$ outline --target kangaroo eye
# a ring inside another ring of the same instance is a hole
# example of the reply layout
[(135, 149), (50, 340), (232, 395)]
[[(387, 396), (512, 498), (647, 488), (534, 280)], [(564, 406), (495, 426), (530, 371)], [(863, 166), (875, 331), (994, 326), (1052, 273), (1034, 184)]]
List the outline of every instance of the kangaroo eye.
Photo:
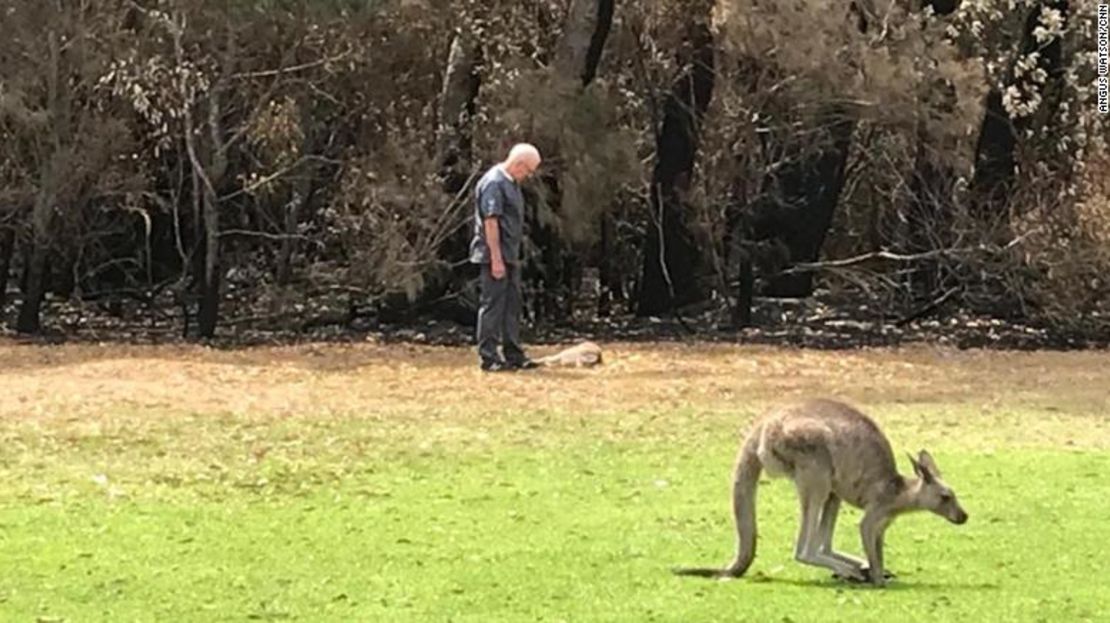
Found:
[(939, 496), (940, 501), (945, 502), (950, 502), (953, 498), (953, 494), (946, 492), (942, 492)]

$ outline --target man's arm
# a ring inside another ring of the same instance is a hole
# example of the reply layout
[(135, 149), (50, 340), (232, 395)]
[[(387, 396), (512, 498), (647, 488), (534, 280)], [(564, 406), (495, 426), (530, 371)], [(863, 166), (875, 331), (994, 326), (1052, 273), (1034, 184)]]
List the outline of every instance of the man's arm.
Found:
[(496, 279), (500, 279), (504, 277), (505, 273), (505, 265), (501, 253), (501, 247), (499, 237), (499, 224), (498, 217), (494, 216), (490, 216), (483, 219), (483, 224), (487, 245), (489, 247), (491, 266), (491, 274)]
[(489, 184), (482, 192), (479, 203), (486, 243), (489, 249), (491, 273), (495, 279), (501, 279), (505, 274), (505, 266), (501, 251), (499, 223), (499, 216), (504, 213), (503, 197), (499, 188), (494, 184)]

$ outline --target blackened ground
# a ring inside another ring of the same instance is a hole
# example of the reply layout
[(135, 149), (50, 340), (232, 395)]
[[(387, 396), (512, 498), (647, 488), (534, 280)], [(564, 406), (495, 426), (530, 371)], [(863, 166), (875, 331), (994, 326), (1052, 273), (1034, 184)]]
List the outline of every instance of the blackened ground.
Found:
[[(958, 308), (945, 308), (935, 315), (908, 322), (874, 304), (838, 300), (820, 294), (805, 300), (756, 299), (754, 310), (754, 326), (736, 331), (728, 325), (729, 309), (711, 302), (683, 310), (677, 315), (654, 318), (637, 318), (627, 313), (603, 320), (581, 312), (573, 321), (560, 324), (527, 324), (525, 342), (535, 344), (556, 344), (588, 339), (610, 342), (683, 341), (747, 343), (821, 349), (845, 349), (927, 343), (956, 347), (1016, 350), (1104, 348), (1110, 346), (1110, 318), (1090, 317), (1070, 328), (970, 314)], [(267, 314), (254, 313), (240, 305), (241, 314), (225, 319), (210, 345), (220, 348), (298, 342), (355, 342), (369, 340), (463, 346), (473, 344), (473, 327), (466, 323), (467, 314), (423, 314), (406, 318), (378, 313), (373, 309), (341, 309), (320, 305)], [(111, 312), (97, 305), (48, 301), (44, 311), (46, 329), (41, 337), (21, 338), (12, 331), (14, 312), (12, 303), (5, 312), (0, 335), (36, 342), (170, 343), (187, 341), (182, 335), (183, 320), (178, 310), (153, 314), (141, 308)]]

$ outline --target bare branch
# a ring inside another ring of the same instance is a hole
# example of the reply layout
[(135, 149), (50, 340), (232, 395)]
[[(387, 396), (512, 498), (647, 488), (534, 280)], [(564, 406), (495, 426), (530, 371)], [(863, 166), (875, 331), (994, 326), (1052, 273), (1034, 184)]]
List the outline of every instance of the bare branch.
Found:
[(249, 72), (244, 72), (232, 74), (230, 78), (237, 79), (245, 79), (269, 77), (276, 77), (288, 74), (300, 72), (320, 66), (341, 61), (350, 56), (353, 51), (349, 49), (341, 54), (335, 56), (284, 68)]
[[(234, 235), (256, 237), (264, 238), (274, 240), (285, 240), (294, 239), (298, 240), (313, 241), (310, 237), (297, 234), (278, 234), (267, 232), (253, 230), (237, 229), (226, 229), (219, 233), (220, 237), (230, 236)], [(323, 246), (322, 242), (316, 240), (316, 245)]]
[(219, 197), (219, 201), (225, 201), (253, 191), (268, 184), (289, 173), (311, 159), (311, 156), (303, 156), (291, 164), (277, 171), (239, 189), (223, 196)]
[(835, 268), (849, 267), (877, 259), (900, 262), (914, 262), (953, 254), (958, 251), (951, 249), (940, 249), (916, 254), (899, 254), (886, 251), (871, 252), (843, 259), (818, 262), (799, 263), (781, 272), (784, 274), (793, 274)]

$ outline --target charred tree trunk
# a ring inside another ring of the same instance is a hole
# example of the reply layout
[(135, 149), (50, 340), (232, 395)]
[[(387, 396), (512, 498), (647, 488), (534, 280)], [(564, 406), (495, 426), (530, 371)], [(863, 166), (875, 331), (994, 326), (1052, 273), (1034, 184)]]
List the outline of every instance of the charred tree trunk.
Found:
[[(844, 182), (846, 164), (856, 121), (850, 113), (837, 106), (828, 106), (818, 116), (824, 135), (816, 145), (807, 146), (807, 153), (797, 155), (774, 180), (773, 205), (765, 207), (763, 211), (771, 213), (770, 217), (756, 223), (756, 239), (776, 238), (780, 241), (787, 254), (786, 260), (789, 265), (817, 260), (834, 216)], [(789, 273), (771, 278), (763, 291), (770, 297), (805, 297), (812, 294), (814, 276), (810, 273)]]
[(922, 8), (928, 7), (932, 7), (934, 14), (944, 16), (952, 14), (958, 7), (960, 3), (960, 0), (922, 0), (921, 5)]
[(295, 252), (296, 244), (295, 237), (299, 220), (299, 208), (303, 200), (295, 191), (290, 200), (283, 208), (283, 237), (278, 252), (275, 279), (278, 286), (285, 286), (289, 284), (292, 274), (292, 258)]
[(554, 65), (557, 75), (566, 78), (577, 77), (582, 86), (587, 86), (596, 75), (602, 52), (610, 30), (614, 11), (614, 0), (571, 0), (563, 36), (555, 55)]
[[(1026, 24), (1024, 47), (1028, 53), (1038, 52), (1036, 68), (1044, 71), (1044, 82), (1039, 87), (1027, 72), (1019, 82), (1019, 88), (1024, 92), (1039, 91), (1042, 103), (1032, 115), (1017, 120), (1015, 126), (1020, 136), (1030, 130), (1034, 130), (1029, 149), (1039, 164), (1044, 164), (1049, 175), (1045, 180), (1051, 184), (1063, 184), (1073, 175), (1074, 158), (1060, 158), (1056, 140), (1065, 130), (1058, 125), (1060, 121), (1059, 107), (1066, 88), (1066, 68), (1070, 62), (1070, 57), (1066, 57), (1062, 37), (1056, 36), (1042, 43), (1037, 41), (1035, 33), (1046, 10), (1054, 9), (1060, 14), (1064, 33), (1069, 28), (1070, 14), (1070, 3), (1065, 0), (1045, 0), (1039, 4)], [(1038, 170), (1037, 177), (1042, 177)], [(1068, 49), (1069, 54), (1075, 53)]]
[[(526, 211), (526, 217), (531, 231), (530, 235), (535, 245), (540, 251), (539, 262), (532, 261), (524, 271), (535, 293), (531, 306), (536, 321), (545, 321), (556, 318), (560, 315), (559, 304), (560, 295), (565, 295), (563, 287), (565, 277), (564, 272), (565, 248), (555, 229), (551, 224), (552, 217), (542, 215), (543, 210), (556, 211), (551, 206), (561, 198), (560, 178), (557, 173), (548, 171), (540, 175), (540, 182), (543, 186), (543, 193), (535, 192), (525, 192), (526, 204), (532, 207)], [(555, 154), (549, 151), (546, 156), (551, 159)]]
[(219, 312), (221, 281), (221, 253), (218, 200), (214, 192), (206, 191), (204, 195), (203, 211), (205, 252), (199, 305), (197, 317), (198, 335), (203, 338), (213, 338), (219, 319)]
[(72, 245), (67, 245), (64, 250), (56, 254), (55, 265), (49, 273), (47, 284), (50, 291), (59, 298), (66, 300), (71, 299), (76, 295), (80, 295), (80, 286), (76, 272), (78, 268), (78, 250)]
[(589, 84), (595, 78), (605, 44), (608, 38), (613, 21), (615, 6), (615, 0), (598, 0), (596, 4), (597, 8), (597, 14), (595, 28), (591, 36), (590, 44), (586, 52), (585, 67), (582, 76), (582, 82), (584, 86)]
[[(726, 226), (722, 242), (722, 249), (726, 264), (725, 276), (731, 275), (733, 258), (736, 262), (735, 271), (737, 282), (736, 303), (731, 312), (731, 319), (734, 330), (752, 325), (752, 309), (755, 287), (755, 264), (757, 248), (754, 243), (753, 220), (753, 194), (752, 181), (745, 172), (748, 168), (746, 160), (751, 155), (747, 153), (736, 153), (735, 157), (737, 174), (733, 178), (729, 194), (729, 202), (726, 212)], [(737, 77), (753, 94), (760, 91), (763, 76), (768, 73), (759, 60), (750, 57), (739, 60)], [(755, 180), (756, 184), (761, 186), (765, 184), (765, 180)]]
[[(467, 187), (473, 165), (471, 124), (481, 83), (478, 71), (482, 55), (472, 32), (458, 31), (451, 42), (440, 97), (436, 134), (438, 175), (447, 201), (454, 201), (460, 193), (469, 192)], [(437, 278), (429, 280), (421, 299), (438, 299), (450, 291), (460, 292), (464, 290), (466, 281), (472, 277), (472, 266), (456, 262), (467, 257), (472, 229), (462, 226), (471, 215), (473, 202), (460, 200), (461, 205), (457, 206), (457, 219), (453, 219), (453, 224), (457, 225), (436, 251), (439, 258), (447, 258), (454, 268), (441, 271)], [(457, 305), (445, 314), (451, 318), (469, 316), (469, 311)]]
[[(552, 222), (569, 211), (562, 205), (565, 198), (561, 190), (561, 176), (557, 169), (550, 169), (541, 177), (546, 202), (552, 211), (552, 219), (540, 218), (538, 209), (532, 211), (531, 227), (535, 241), (542, 250), (540, 265), (531, 267), (528, 272), (531, 281), (539, 292), (539, 298), (534, 307), (537, 319), (547, 319), (572, 316), (575, 295), (581, 284), (580, 272), (575, 269), (583, 263), (565, 244)], [(615, 0), (571, 0), (561, 38), (555, 50), (552, 65), (552, 86), (565, 92), (569, 100), (575, 96), (594, 79), (611, 26)], [(551, 136), (545, 159), (556, 162), (560, 160), (558, 139)]]
[[(310, 206), (318, 187), (317, 179), (321, 167), (311, 162), (306, 164), (294, 183), (288, 202), (283, 209), (283, 238), (278, 252), (276, 277), (277, 285), (287, 286), (292, 278), (293, 268), (293, 258), (299, 247), (298, 230), (302, 214), (310, 211)], [(316, 153), (320, 146), (317, 134), (306, 132), (301, 148), (301, 153), (305, 154)], [(310, 105), (303, 101), (300, 107), (302, 114), (301, 125), (305, 128), (311, 128)]]
[(664, 104), (662, 125), (657, 134), (657, 160), (653, 172), (650, 203), (651, 217), (644, 242), (642, 277), (637, 298), (637, 316), (659, 315), (684, 304), (700, 300), (705, 295), (697, 283), (700, 252), (693, 238), (686, 220), (685, 194), (690, 187), (699, 139), (701, 121), (708, 107), (714, 87), (714, 44), (707, 11), (696, 17), (691, 29), (689, 40), (693, 54), (686, 68), (676, 81)]
[(71, 101), (63, 52), (63, 36), (52, 27), (45, 34), (50, 55), (45, 76), (46, 96), (46, 110), (49, 115), (49, 130), (42, 143), (44, 148), (37, 156), (37, 191), (31, 213), (31, 234), (27, 249), (21, 288), (23, 296), (16, 323), (16, 331), (25, 334), (38, 334), (41, 329), (41, 307), (47, 285), (49, 253), (52, 245), (56, 193), (64, 174), (62, 168), (65, 159), (66, 141), (71, 139)]
[(1001, 90), (991, 88), (986, 97), (984, 117), (981, 126), (977, 145), (973, 179), (971, 183), (971, 192), (973, 199), (971, 206), (973, 217), (982, 222), (998, 219), (1003, 208), (1011, 194), (1014, 178), (1016, 135), (1014, 126), (1003, 106)]
[[(915, 156), (914, 170), (911, 178), (909, 191), (910, 195), (907, 219), (907, 244), (911, 253), (918, 253), (941, 247), (942, 243), (937, 237), (949, 222), (948, 213), (939, 194), (942, 181), (942, 173), (927, 154), (927, 143), (919, 131)], [(928, 296), (936, 289), (939, 277), (935, 260), (925, 263), (911, 274), (911, 290), (923, 296)]]
[[(906, 220), (907, 246), (910, 253), (921, 253), (948, 247), (952, 241), (952, 222), (953, 216), (951, 196), (956, 177), (954, 171), (932, 154), (923, 123), (919, 123), (917, 131), (914, 167), (910, 182), (908, 212)], [(924, 261), (911, 275), (911, 289), (920, 296), (929, 297), (939, 288), (941, 277), (937, 260)]]
[[(1050, 125), (1058, 105), (1064, 72), (1062, 42), (1058, 36), (1042, 44), (1037, 41), (1035, 33), (1045, 9), (1054, 9), (1060, 11), (1066, 23), (1069, 13), (1069, 3), (1065, 0), (1048, 0), (1036, 4), (1027, 17), (1022, 37), (1020, 58), (1024, 58), (1033, 52), (1038, 52), (1036, 68), (1045, 72), (1045, 85), (1041, 91), (1042, 103), (1036, 114), (1013, 119), (1003, 105), (1002, 91), (997, 85), (991, 88), (986, 97), (984, 118), (981, 125), (976, 152), (975, 167), (970, 189), (972, 215), (981, 222), (989, 224), (1004, 224), (1008, 216), (1008, 207), (1015, 187), (1017, 158), (1015, 153), (1019, 136), (1035, 123), (1042, 126)], [(1016, 76), (1015, 85), (1026, 98), (1040, 89), (1027, 75)]]
[(27, 262), (24, 269), (24, 280), (23, 299), (19, 311), (16, 324), (17, 332), (31, 335), (40, 333), (41, 327), (41, 307), (45, 292), (45, 281), (47, 270), (48, 251), (43, 244), (33, 243), (27, 258)]
[(597, 316), (602, 317), (609, 317), (612, 312), (612, 305), (615, 295), (619, 289), (618, 280), (612, 258), (613, 252), (613, 246), (612, 241), (614, 237), (612, 216), (606, 213), (600, 216), (600, 240), (598, 248), (598, 271), (599, 283)]
[[(612, 261), (613, 217), (608, 210), (600, 216), (599, 270), (599, 284), (598, 315), (607, 318), (611, 313), (611, 306), (614, 294), (619, 292), (619, 285)], [(583, 75), (583, 84), (588, 85), (594, 78), (601, 59), (602, 52), (610, 31), (614, 13), (615, 0), (599, 0), (598, 5), (597, 27), (594, 31), (586, 57), (586, 70)]]
[(0, 229), (0, 320), (3, 316), (3, 310), (7, 301), (6, 297), (12, 257), (14, 252), (15, 242), (15, 230), (11, 227), (4, 227)]
[[(926, 120), (921, 118), (916, 125), (914, 163), (909, 186), (909, 195), (905, 221), (905, 242), (909, 253), (922, 253), (950, 247), (953, 242), (953, 230), (954, 208), (952, 196), (957, 177), (955, 171), (936, 153), (927, 129)], [(941, 286), (940, 261), (927, 259), (910, 276), (910, 287), (917, 297), (933, 298), (935, 291)], [(929, 104), (930, 113), (946, 116), (954, 112), (957, 101), (956, 88), (948, 80), (938, 80), (921, 95)]]
[[(236, 51), (233, 29), (228, 25), (227, 42), (220, 75), (207, 96), (207, 118), (203, 127), (207, 130), (207, 142), (203, 159), (193, 132), (196, 126), (191, 106), (186, 105), (183, 117), (186, 149), (193, 169), (194, 181), (194, 192), (199, 192), (201, 236), (204, 252), (199, 273), (199, 302), (197, 314), (198, 337), (213, 338), (218, 324), (221, 296), (222, 268), (219, 193), (229, 166), (228, 153), (229, 145), (225, 139), (222, 97), (229, 82)], [(175, 53), (179, 62), (183, 62), (184, 54), (180, 33), (175, 33)]]
[[(817, 261), (835, 214), (845, 182), (846, 166), (857, 122), (852, 110), (840, 105), (826, 105), (816, 114), (816, 122), (820, 132), (816, 141), (801, 145), (787, 137), (782, 137), (771, 147), (787, 154), (785, 165), (762, 183), (764, 198), (753, 207), (751, 218), (752, 235), (755, 241), (775, 241), (780, 255), (777, 263), (788, 265)], [(773, 297), (805, 297), (813, 294), (813, 273), (781, 273), (770, 278), (763, 290), (766, 295)], [(848, 15), (860, 33), (867, 34), (875, 17), (865, 4), (851, 3)], [(945, 0), (924, 0), (939, 12), (952, 12), (956, 2)]]
[(738, 329), (753, 326), (753, 317), (752, 313), (754, 293), (754, 275), (752, 261), (749, 250), (745, 250), (741, 255), (739, 262), (737, 296), (737, 302), (732, 311), (732, 316), (731, 320), (734, 328)]
[(223, 149), (221, 111), (218, 91), (210, 93), (208, 128), (212, 142), (208, 166), (197, 160), (198, 174), (202, 180), (202, 220), (204, 250), (200, 284), (200, 296), (197, 317), (198, 335), (202, 338), (213, 338), (219, 321), (219, 308), (221, 300), (222, 268), (219, 198), (217, 190), (227, 170), (227, 155)]
[(445, 192), (452, 195), (461, 191), (468, 178), (472, 157), (472, 140), (470, 128), (470, 121), (475, 111), (475, 104), (480, 85), (480, 79), (477, 71), (479, 60), (479, 49), (470, 33), (457, 33), (450, 47), (441, 95), (437, 136), (437, 144), (439, 173)]
[(1044, 107), (1038, 111), (1037, 118), (1043, 123), (1055, 119), (1064, 86), (1066, 61), (1062, 38), (1054, 37), (1043, 44), (1037, 42), (1034, 33), (1044, 9), (1054, 9), (1059, 12), (1062, 18), (1062, 28), (1067, 30), (1070, 19), (1070, 3), (1066, 0), (1047, 0), (1041, 4), (1035, 12), (1036, 18), (1026, 25), (1027, 40), (1025, 44), (1030, 51), (1037, 50), (1041, 52), (1038, 66), (1046, 72), (1045, 87), (1043, 91)]
[(41, 306), (45, 294), (53, 210), (53, 197), (40, 193), (33, 210), (32, 217), (32, 236), (24, 270), (22, 293), (23, 297), (16, 322), (16, 330), (23, 334), (38, 334), (41, 329)]
[(317, 185), (315, 180), (316, 168), (310, 166), (305, 174), (306, 178), (298, 182), (289, 203), (284, 210), (284, 234), (278, 254), (278, 266), (276, 276), (277, 283), (282, 286), (288, 285), (292, 279), (293, 269), (293, 259), (299, 247), (298, 231), (301, 220), (302, 214), (311, 209), (312, 202), (317, 190)]

